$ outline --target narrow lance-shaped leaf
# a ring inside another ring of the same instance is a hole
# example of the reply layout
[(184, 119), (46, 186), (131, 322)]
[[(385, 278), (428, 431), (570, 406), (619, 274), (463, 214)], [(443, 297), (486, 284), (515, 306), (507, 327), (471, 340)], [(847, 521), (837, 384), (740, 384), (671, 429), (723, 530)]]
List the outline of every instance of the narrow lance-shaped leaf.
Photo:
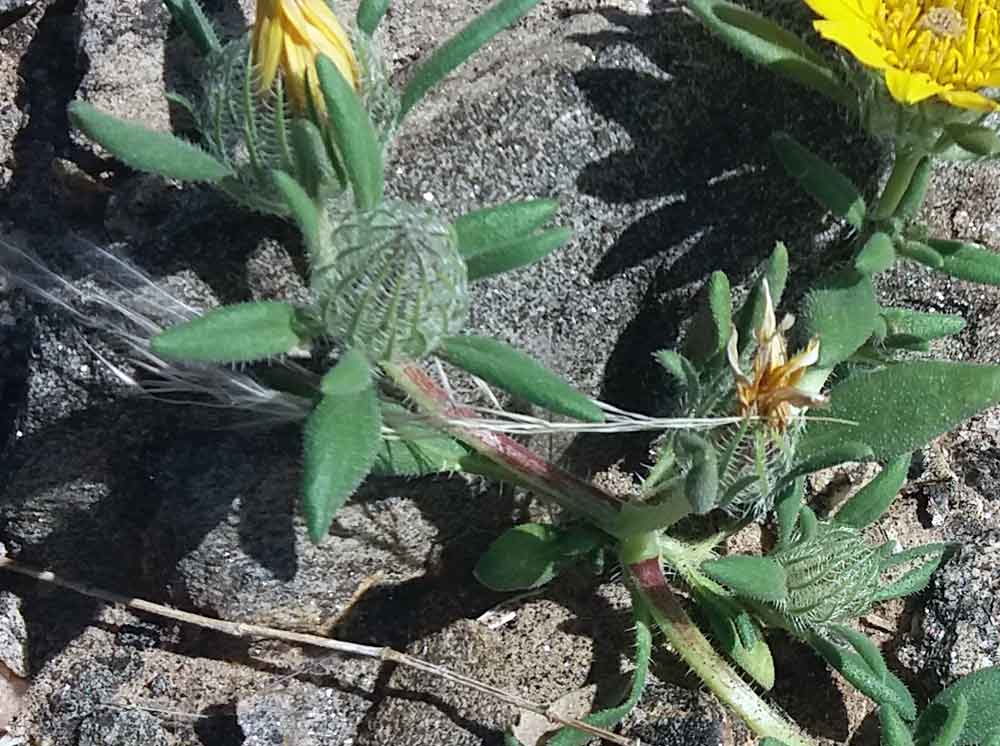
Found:
[(555, 412), (590, 422), (603, 422), (603, 414), (598, 406), (581, 393), (575, 390), (560, 378), (523, 353), (496, 339), (471, 335), (447, 337), (436, 351), (442, 358), (482, 379), (530, 402)]
[(1000, 666), (994, 666), (976, 671), (960, 679), (938, 694), (921, 716), (916, 725), (915, 732), (917, 746), (929, 746), (944, 727), (957, 700), (964, 697), (967, 704), (967, 715), (960, 734), (953, 742), (953, 746), (977, 746), (988, 743), (1000, 734)]
[[(1000, 367), (925, 360), (901, 363), (869, 373), (855, 375), (834, 387), (829, 393), (830, 405), (824, 412), (824, 419), (810, 423), (799, 444), (798, 457), (804, 461), (847, 442), (864, 444), (871, 448), (871, 458), (888, 459), (919, 448), (973, 415), (1000, 402)], [(835, 419), (858, 423), (854, 425), (831, 421)]]
[(1000, 137), (992, 128), (974, 124), (954, 123), (945, 126), (945, 133), (959, 146), (965, 150), (977, 156), (986, 157), (996, 156), (1000, 151)]
[(500, 0), (470, 23), (435, 51), (428, 60), (420, 65), (405, 88), (402, 95), (400, 116), (401, 120), (420, 101), (427, 92), (463, 63), (482, 46), (498, 33), (511, 25), (537, 5), (540, 0)]
[(703, 572), (713, 579), (731, 589), (740, 596), (756, 600), (779, 603), (787, 598), (787, 578), (784, 568), (777, 562), (769, 558), (745, 555), (733, 555), (718, 559), (706, 561), (702, 565)]
[(469, 280), (474, 281), (513, 270), (533, 263), (543, 258), (556, 249), (564, 245), (573, 236), (570, 228), (555, 228), (498, 245), (474, 254), (467, 255), (466, 262)]
[(558, 201), (547, 199), (539, 199), (505, 203), (498, 206), (476, 210), (462, 215), (453, 224), (456, 234), (459, 250), (464, 257), (468, 258), (530, 234), (542, 226), (554, 216), (559, 206)]
[(894, 244), (898, 254), (912, 260), (920, 263), (937, 270), (942, 268), (944, 264), (944, 257), (937, 251), (921, 241), (913, 240), (899, 240)]
[(946, 548), (939, 545), (930, 545), (916, 549), (923, 550), (925, 555), (930, 555), (930, 559), (907, 572), (903, 576), (887, 585), (880, 587), (873, 600), (879, 601), (908, 596), (923, 590), (946, 557)]
[(821, 57), (797, 36), (765, 18), (734, 4), (717, 0), (689, 0), (688, 6), (709, 29), (750, 60), (825, 95), (832, 100), (846, 106), (852, 106), (852, 95)]
[(682, 390), (688, 401), (695, 401), (699, 398), (700, 384), (698, 373), (690, 361), (680, 354), (672, 350), (660, 350), (654, 354), (654, 358), (674, 379)]
[(685, 480), (684, 491), (692, 510), (697, 514), (706, 514), (717, 506), (719, 498), (719, 473), (718, 456), (713, 445), (703, 438), (693, 433), (682, 431), (678, 433), (676, 443), (678, 451), (687, 453), (690, 464)]
[(905, 481), (911, 460), (911, 453), (905, 453), (891, 460), (884, 466), (879, 474), (860, 490), (839, 510), (834, 518), (835, 522), (857, 528), (863, 528), (873, 523), (879, 519), (895, 498)]
[(706, 286), (704, 297), (687, 336), (685, 347), (685, 355), (696, 364), (703, 363), (724, 351), (732, 330), (732, 304), (730, 282), (724, 273), (716, 271), (711, 276)]
[(303, 507), (310, 539), (317, 544), (326, 536), (336, 513), (368, 474), (376, 458), (381, 440), (381, 419), (377, 395), (372, 381), (368, 360), (360, 353), (351, 349), (322, 380), (323, 397), (307, 420), (304, 433)]
[(860, 192), (848, 178), (838, 170), (785, 133), (777, 133), (771, 136), (771, 142), (786, 172), (811, 196), (822, 206), (857, 229), (861, 229), (866, 212), (865, 202)]
[(203, 55), (208, 55), (222, 48), (214, 29), (197, 0), (165, 0), (165, 4), (175, 22), (179, 24), (193, 41)]
[(124, 163), (134, 169), (184, 181), (203, 182), (217, 182), (231, 175), (231, 171), (210, 155), (194, 145), (165, 132), (154, 131), (133, 123), (124, 121), (100, 111), (88, 103), (76, 101), (69, 105), (68, 112), (72, 123), (91, 139), (105, 148)]
[(926, 243), (943, 258), (938, 271), (960, 279), (994, 285), (1000, 285), (1000, 255), (975, 243), (953, 240), (929, 239)]
[(297, 118), (292, 121), (290, 129), (290, 140), (294, 163), (296, 180), (313, 200), (319, 197), (327, 181), (332, 178), (339, 178), (332, 166), (322, 134), (313, 122), (304, 118)]
[[(739, 350), (742, 354), (753, 339), (753, 330), (759, 326), (763, 317), (764, 307), (764, 299), (762, 282), (758, 281), (754, 286), (744, 304), (734, 316), (734, 324), (738, 332)], [(781, 242), (777, 242), (765, 268), (762, 279), (767, 281), (773, 304), (776, 309), (780, 305), (787, 279), (789, 266), (788, 248)]]
[(294, 306), (279, 302), (257, 302), (226, 306), (212, 310), (191, 320), (165, 330), (151, 339), (151, 351), (165, 359), (172, 360), (227, 363), (232, 362), (249, 362), (286, 354), (302, 346), (308, 339), (308, 331), (300, 320), (300, 314)]
[(412, 477), (444, 472), (462, 471), (463, 461), (469, 454), (469, 450), (446, 434), (420, 423), (412, 422), (413, 414), (398, 404), (382, 401), (381, 406), (382, 421), (393, 428), (398, 434), (397, 438), (382, 440), (371, 473), (376, 476)]
[(778, 548), (782, 547), (790, 541), (801, 509), (803, 505), (804, 487), (805, 478), (799, 477), (783, 489), (775, 500), (775, 508), (778, 524)]
[(907, 725), (892, 706), (883, 706), (878, 709), (881, 727), (881, 746), (914, 746), (913, 738)]
[(854, 260), (854, 269), (860, 273), (870, 275), (888, 270), (894, 264), (896, 257), (892, 239), (886, 233), (876, 232), (865, 244)]
[(882, 310), (881, 314), (886, 324), (885, 344), (891, 346), (905, 346), (920, 342), (924, 342), (957, 334), (965, 328), (967, 322), (960, 316), (956, 315), (922, 312), (904, 308), (888, 308)]
[(897, 207), (895, 217), (904, 222), (909, 222), (916, 216), (923, 204), (933, 171), (933, 159), (929, 157), (924, 157), (914, 170), (910, 183), (906, 190)]
[(317, 73), (330, 119), (329, 131), (343, 160), (343, 164), (353, 189), (357, 206), (362, 209), (371, 209), (381, 200), (384, 188), (382, 151), (370, 119), (357, 94), (332, 61), (324, 55), (319, 55), (316, 65)]
[(384, 15), (391, 4), (391, 0), (361, 0), (357, 12), (356, 16), (357, 28), (370, 37), (374, 34)]
[(320, 238), (320, 214), (315, 203), (299, 183), (286, 173), (279, 171), (273, 171), (272, 178), (276, 189), (283, 197), (302, 234), (306, 245), (311, 253), (317, 250)]
[[(752, 677), (756, 683), (769, 690), (774, 684), (774, 664), (768, 645), (753, 627), (753, 623), (736, 602), (710, 589), (697, 586), (692, 589), (695, 598), (714, 634), (716, 644), (738, 665)], [(745, 628), (748, 624), (752, 629), (752, 641)]]

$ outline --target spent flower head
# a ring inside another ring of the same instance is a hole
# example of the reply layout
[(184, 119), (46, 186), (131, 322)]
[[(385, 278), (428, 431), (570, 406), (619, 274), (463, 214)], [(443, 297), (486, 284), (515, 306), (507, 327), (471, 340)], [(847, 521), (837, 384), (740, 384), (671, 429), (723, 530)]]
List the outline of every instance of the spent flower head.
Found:
[(752, 362), (752, 369), (748, 377), (740, 367), (737, 330), (733, 327), (727, 347), (727, 358), (734, 375), (740, 416), (756, 416), (765, 418), (773, 429), (784, 432), (792, 418), (800, 409), (824, 405), (827, 401), (826, 397), (797, 388), (807, 369), (819, 360), (819, 338), (811, 339), (804, 350), (789, 359), (785, 334), (795, 322), (791, 315), (786, 315), (779, 326), (777, 322), (769, 287), (765, 278), (762, 285), (765, 302), (763, 318), (760, 326), (755, 332), (757, 347)]
[(258, 0), (252, 38), (253, 60), (257, 69), (259, 90), (267, 91), (272, 88), (280, 69), (292, 103), (301, 113), (307, 110), (307, 84), (318, 107), (323, 106), (315, 64), (317, 55), (324, 54), (332, 60), (346, 80), (357, 90), (360, 82), (360, 69), (348, 34), (325, 0)]
[(1000, 87), (1000, 2), (996, 0), (806, 0), (807, 4), (823, 18), (813, 24), (821, 36), (845, 48), (864, 65), (883, 72), (888, 91), (896, 101), (909, 106), (936, 97), (956, 107), (981, 111), (1000, 110), (1000, 103), (982, 94), (982, 89)]

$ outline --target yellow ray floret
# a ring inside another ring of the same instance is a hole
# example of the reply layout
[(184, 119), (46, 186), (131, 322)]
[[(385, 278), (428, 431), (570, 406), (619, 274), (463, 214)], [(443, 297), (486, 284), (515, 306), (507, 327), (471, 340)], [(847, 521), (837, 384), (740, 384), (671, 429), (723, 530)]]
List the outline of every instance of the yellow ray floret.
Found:
[(734, 375), (740, 416), (756, 416), (765, 418), (771, 427), (780, 432), (786, 429), (792, 417), (801, 409), (824, 405), (827, 401), (826, 397), (800, 389), (798, 385), (809, 367), (819, 360), (819, 339), (814, 337), (803, 350), (788, 360), (785, 334), (795, 321), (789, 314), (778, 326), (767, 281), (764, 279), (762, 288), (765, 300), (764, 314), (761, 325), (755, 332), (757, 346), (749, 377), (740, 369), (737, 329), (732, 329), (727, 348), (727, 358)]
[(347, 33), (325, 0), (258, 0), (252, 39), (253, 59), (256, 66), (259, 90), (265, 92), (272, 88), (280, 69), (292, 104), (300, 111), (306, 111), (306, 92), (307, 80), (315, 101), (322, 106), (315, 65), (316, 55), (323, 54), (330, 58), (348, 82), (357, 90), (360, 78), (359, 67)]
[(822, 19), (813, 24), (821, 36), (845, 48), (864, 65), (884, 72), (887, 88), (895, 100), (905, 104), (915, 104), (936, 96), (957, 107), (987, 112), (1000, 109), (1000, 104), (981, 93), (984, 88), (1000, 87), (1000, 26), (998, 22), (1000, 0), (805, 0)]

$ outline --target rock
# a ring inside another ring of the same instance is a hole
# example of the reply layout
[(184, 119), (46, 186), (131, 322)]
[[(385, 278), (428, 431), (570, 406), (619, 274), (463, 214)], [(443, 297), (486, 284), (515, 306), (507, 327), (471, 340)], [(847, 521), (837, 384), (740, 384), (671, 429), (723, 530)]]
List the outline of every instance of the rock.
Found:
[(134, 746), (140, 744), (151, 746), (172, 746), (175, 742), (161, 724), (159, 719), (154, 715), (140, 710), (125, 710), (107, 709), (85, 717), (80, 724), (77, 739), (77, 746)]
[(245, 737), (242, 746), (271, 746), (275, 744), (293, 743), (297, 746), (325, 746), (332, 744), (351, 746), (358, 726), (366, 714), (370, 705), (363, 697), (329, 688), (322, 688), (295, 681), (279, 691), (270, 691), (240, 701), (237, 706), (237, 719)]
[(622, 725), (622, 732), (632, 738), (639, 738), (644, 746), (729, 746), (735, 742), (729, 724), (730, 718), (716, 700), (702, 692), (687, 690), (652, 679), (647, 685), (639, 705)]
[(41, 9), (31, 10), (34, 2), (21, 0), (0, 0), (0, 190), (6, 189), (14, 173), (14, 158), (16, 137), (28, 120), (28, 115), (18, 98), (22, 83), (20, 72), (22, 63), (42, 13)]
[(21, 612), (21, 601), (19, 597), (8, 591), (0, 591), (0, 661), (15, 675), (25, 679), (29, 674), (26, 625)]
[(8, 14), (22, 13), (31, 9), (35, 4), (36, 0), (0, 0), (0, 16)]

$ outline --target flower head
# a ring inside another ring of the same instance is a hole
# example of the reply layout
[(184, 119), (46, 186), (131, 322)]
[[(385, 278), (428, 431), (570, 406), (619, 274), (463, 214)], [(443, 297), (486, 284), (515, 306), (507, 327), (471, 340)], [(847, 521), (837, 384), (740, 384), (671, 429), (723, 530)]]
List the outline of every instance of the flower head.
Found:
[(981, 94), (980, 89), (1000, 86), (1000, 0), (805, 0), (823, 19), (813, 24), (823, 37), (844, 47), (864, 65), (884, 72), (887, 88), (896, 102), (911, 105), (936, 96), (959, 108), (987, 111), (1000, 110), (1000, 103)]
[(305, 111), (307, 104), (306, 84), (307, 78), (316, 106), (323, 106), (315, 65), (316, 55), (323, 54), (330, 58), (348, 82), (357, 90), (359, 86), (360, 76), (359, 66), (347, 33), (325, 0), (258, 0), (252, 39), (253, 60), (257, 68), (259, 90), (266, 91), (272, 89), (280, 67), (292, 104), (301, 112)]
[(794, 323), (794, 318), (787, 314), (778, 326), (767, 281), (763, 280), (765, 304), (762, 323), (755, 333), (757, 347), (752, 363), (751, 376), (745, 375), (740, 368), (737, 331), (732, 329), (727, 348), (727, 358), (735, 377), (740, 416), (758, 416), (766, 419), (770, 426), (780, 432), (785, 431), (792, 417), (799, 409), (824, 405), (827, 401), (827, 397), (796, 388), (808, 368), (819, 360), (819, 338), (811, 339), (804, 350), (788, 360), (785, 334)]

